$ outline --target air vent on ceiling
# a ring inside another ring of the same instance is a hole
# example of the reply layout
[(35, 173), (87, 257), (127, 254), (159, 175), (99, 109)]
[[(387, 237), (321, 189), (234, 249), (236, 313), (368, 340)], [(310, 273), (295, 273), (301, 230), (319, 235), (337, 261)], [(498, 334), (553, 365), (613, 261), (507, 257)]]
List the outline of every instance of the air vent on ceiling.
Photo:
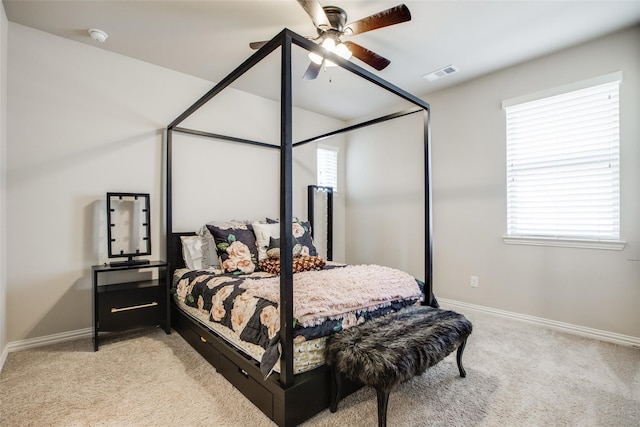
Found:
[(422, 76), (425, 79), (429, 81), (433, 81), (438, 79), (455, 73), (459, 71), (459, 68), (453, 65), (449, 65), (447, 66), (429, 73)]

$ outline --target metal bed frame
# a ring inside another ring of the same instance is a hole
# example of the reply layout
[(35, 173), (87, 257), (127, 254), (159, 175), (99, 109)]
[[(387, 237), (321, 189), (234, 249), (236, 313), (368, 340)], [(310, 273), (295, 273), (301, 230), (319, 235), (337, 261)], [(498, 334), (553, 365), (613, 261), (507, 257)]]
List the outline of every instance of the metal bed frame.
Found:
[[(173, 136), (175, 132), (270, 148), (280, 150), (280, 234), (282, 242), (280, 288), (280, 338), (282, 349), (279, 374), (263, 381), (259, 372), (241, 355), (234, 355), (232, 349), (226, 348), (224, 342), (202, 330), (191, 328), (188, 318), (175, 311), (173, 325), (186, 338), (190, 331), (196, 333), (189, 342), (196, 347), (198, 333), (201, 342), (216, 342), (217, 355), (207, 358), (218, 368), (215, 363), (217, 357), (225, 357), (217, 361), (232, 364), (227, 378), (257, 406), (279, 425), (297, 425), (329, 406), (329, 372), (323, 367), (303, 374), (293, 375), (293, 259), (291, 243), (292, 201), (292, 181), (293, 149), (298, 146), (357, 129), (412, 114), (422, 114), (424, 131), (425, 257), (425, 303), (431, 305), (432, 299), (432, 216), (430, 158), (430, 108), (429, 104), (356, 65), (322, 49), (319, 45), (285, 28), (167, 126), (166, 135), (166, 221), (167, 253), (172, 272), (180, 265), (179, 236), (189, 233), (174, 233), (172, 221), (173, 170), (172, 165)], [(320, 54), (344, 69), (411, 103), (414, 107), (343, 128), (294, 143), (292, 136), (292, 45)], [(180, 127), (181, 123), (277, 48), (281, 48), (281, 106), (280, 141), (279, 145)], [(242, 378), (234, 382), (232, 372), (237, 367), (242, 376), (256, 381), (249, 386), (242, 384)], [(262, 402), (263, 396), (254, 396), (254, 387), (263, 387), (271, 397), (271, 402)], [(208, 348), (201, 350), (202, 354), (211, 352)]]

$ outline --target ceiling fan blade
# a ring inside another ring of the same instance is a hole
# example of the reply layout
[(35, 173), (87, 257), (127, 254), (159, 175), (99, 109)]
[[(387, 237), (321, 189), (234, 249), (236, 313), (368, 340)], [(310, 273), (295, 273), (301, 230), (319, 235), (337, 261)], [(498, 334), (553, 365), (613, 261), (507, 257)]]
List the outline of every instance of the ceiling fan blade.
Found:
[(327, 29), (331, 27), (330, 23), (323, 9), (318, 0), (297, 0), (298, 2), (311, 18), (315, 26), (322, 29)]
[(251, 49), (257, 50), (259, 49), (267, 43), (269, 42), (267, 41), (260, 41), (258, 42), (251, 42), (249, 45)]
[(386, 10), (385, 10), (346, 25), (345, 34), (350, 35), (360, 34), (369, 31), (388, 26), (406, 22), (411, 20), (411, 14), (406, 5), (402, 4)]
[(314, 63), (316, 62), (310, 62), (310, 63), (303, 77), (303, 80), (311, 80), (316, 79), (324, 63), (324, 58), (323, 61), (319, 64)]
[(385, 68), (390, 64), (389, 60), (357, 44), (350, 41), (343, 42), (349, 49), (352, 53), (353, 56), (364, 62), (379, 71)]

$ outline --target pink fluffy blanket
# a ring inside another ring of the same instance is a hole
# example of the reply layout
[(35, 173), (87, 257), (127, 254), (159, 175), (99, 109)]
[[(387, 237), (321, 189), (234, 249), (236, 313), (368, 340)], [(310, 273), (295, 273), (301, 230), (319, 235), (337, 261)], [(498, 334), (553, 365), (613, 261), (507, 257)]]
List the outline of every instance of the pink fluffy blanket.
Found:
[[(347, 313), (372, 310), (389, 305), (394, 301), (420, 298), (421, 294), (419, 287), (414, 277), (402, 271), (377, 265), (355, 265), (346, 267), (296, 273), (293, 277), (294, 282), (293, 291), (294, 298), (293, 315), (303, 327), (317, 325), (328, 319), (340, 318)], [(251, 279), (245, 281), (242, 286), (251, 294), (279, 304), (280, 298), (280, 277)]]

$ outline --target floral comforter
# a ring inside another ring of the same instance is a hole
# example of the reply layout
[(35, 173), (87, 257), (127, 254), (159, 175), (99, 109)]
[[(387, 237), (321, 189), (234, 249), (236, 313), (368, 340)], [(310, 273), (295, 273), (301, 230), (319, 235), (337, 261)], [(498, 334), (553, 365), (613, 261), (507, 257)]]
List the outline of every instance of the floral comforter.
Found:
[[(420, 283), (406, 273), (380, 266), (345, 266), (331, 265), (322, 270), (294, 273), (294, 342), (300, 342), (325, 336), (416, 303), (421, 297)], [(263, 374), (268, 377), (279, 358), (279, 276), (262, 273), (247, 275), (221, 274), (209, 271), (189, 271), (182, 276), (175, 286), (176, 297), (187, 305), (196, 308), (208, 316), (209, 321), (221, 324), (233, 331), (241, 340), (255, 344), (266, 350), (260, 364)]]

